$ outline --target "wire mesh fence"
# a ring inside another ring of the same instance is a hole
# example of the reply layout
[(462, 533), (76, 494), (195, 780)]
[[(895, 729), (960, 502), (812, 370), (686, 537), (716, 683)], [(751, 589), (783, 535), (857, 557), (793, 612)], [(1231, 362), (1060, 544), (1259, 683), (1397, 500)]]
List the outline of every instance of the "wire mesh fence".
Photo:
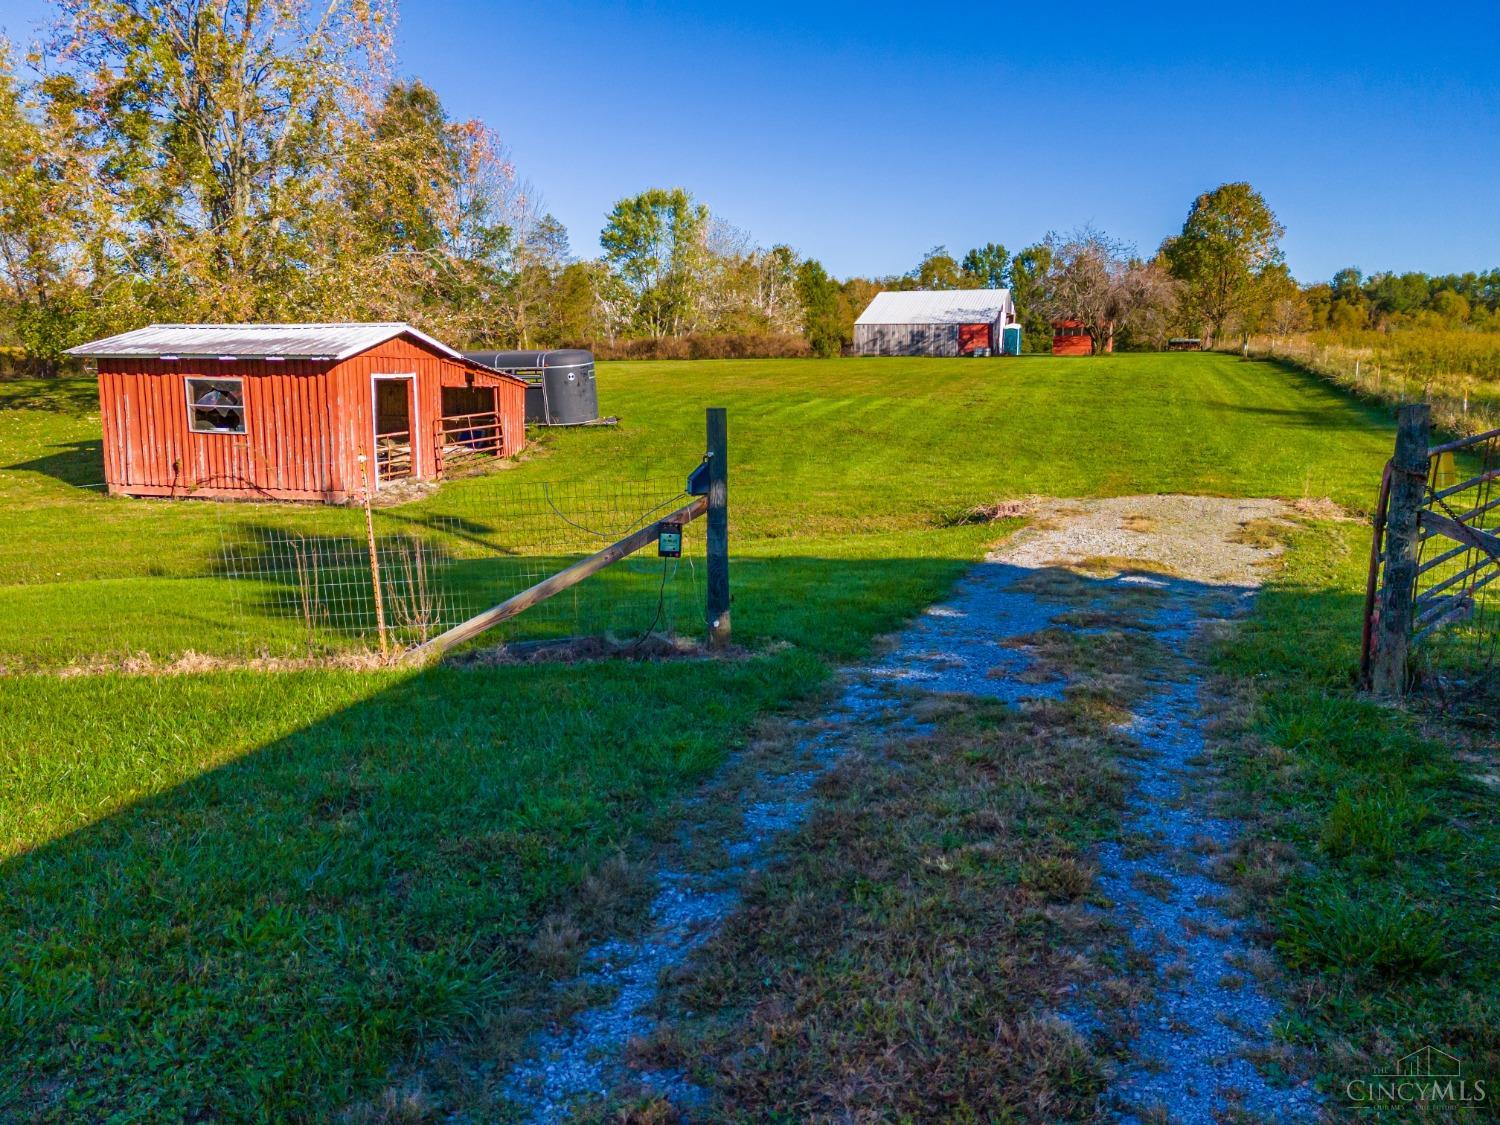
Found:
[(1500, 430), (1438, 448), (1431, 459), (1425, 497), (1424, 529), (1421, 533), (1414, 600), (1413, 633), (1417, 655), (1426, 667), (1429, 679), (1438, 678), (1459, 687), (1492, 683), (1500, 644), (1500, 552), (1491, 540), (1500, 530)]
[[(381, 647), (410, 648), (538, 583), (566, 567), (662, 517), (684, 501), (680, 480), (594, 480), (516, 484), (505, 482), (443, 510), (443, 501), (366, 511), (360, 508), (264, 514), (249, 522), (233, 505), (221, 508), (218, 571), (227, 591), (227, 602), (250, 651), (273, 655), (318, 655)], [(622, 560), (577, 586), (539, 604), (487, 634), (486, 643), (511, 645), (589, 637), (625, 645), (653, 635), (691, 635), (702, 631), (702, 542), (688, 531), (680, 558), (661, 558), (651, 549)]]

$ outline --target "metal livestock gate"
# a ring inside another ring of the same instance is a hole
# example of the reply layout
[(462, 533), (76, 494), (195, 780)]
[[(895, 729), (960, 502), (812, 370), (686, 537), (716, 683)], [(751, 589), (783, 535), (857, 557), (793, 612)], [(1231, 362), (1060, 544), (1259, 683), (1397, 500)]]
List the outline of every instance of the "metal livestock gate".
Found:
[[(1361, 658), (1361, 680), (1381, 695), (1401, 696), (1414, 679), (1414, 655), (1420, 652), (1433, 675), (1455, 680), (1462, 692), (1482, 681), (1492, 681), (1500, 630), (1495, 581), (1500, 578), (1500, 450), (1500, 429), (1433, 446), (1431, 440), (1430, 409), (1425, 403), (1400, 407), (1395, 453), (1385, 467), (1375, 519), (1366, 596)], [(1432, 649), (1443, 640), (1450, 649), (1438, 659)]]

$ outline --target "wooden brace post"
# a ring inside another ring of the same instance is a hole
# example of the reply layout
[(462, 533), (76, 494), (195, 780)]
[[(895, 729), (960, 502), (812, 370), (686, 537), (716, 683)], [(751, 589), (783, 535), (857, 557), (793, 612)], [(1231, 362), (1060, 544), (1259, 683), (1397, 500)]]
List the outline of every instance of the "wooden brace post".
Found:
[(683, 525), (703, 515), (708, 505), (707, 498), (697, 497), (687, 505), (594, 554), (577, 562), (500, 604), (452, 628), (407, 653), (405, 659), (410, 662), (419, 662), (467, 641), (585, 579), (656, 541), (664, 524)]

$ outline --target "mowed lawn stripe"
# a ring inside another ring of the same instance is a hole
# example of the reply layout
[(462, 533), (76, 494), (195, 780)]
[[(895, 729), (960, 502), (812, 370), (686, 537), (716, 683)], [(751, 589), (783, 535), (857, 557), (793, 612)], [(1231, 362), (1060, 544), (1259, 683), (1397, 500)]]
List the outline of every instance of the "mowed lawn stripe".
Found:
[[(1349, 505), (1369, 505), (1372, 476), (1388, 454), (1385, 418), (1312, 378), (1269, 364), (1220, 355), (1121, 355), (1090, 359), (745, 361), (603, 364), (598, 378), (604, 410), (623, 419), (618, 427), (541, 433), (536, 453), (506, 472), (450, 482), (433, 498), (402, 508), (413, 516), (434, 512), (482, 521), (499, 495), (537, 481), (679, 480), (703, 451), (703, 406), (724, 404), (730, 411), (737, 537), (747, 541), (792, 521), (810, 530), (843, 530), (869, 519), (884, 527), (927, 525), (936, 509), (1019, 495), (1103, 495), (1134, 491), (1218, 491), (1247, 495), (1300, 495), (1311, 486)], [(205, 573), (218, 546), (220, 525), (267, 523), (315, 529), (329, 520), (281, 504), (207, 505), (106, 499), (59, 478), (102, 480), (93, 389), (82, 380), (63, 384), (0, 382), (0, 495), (13, 522), (0, 582)]]

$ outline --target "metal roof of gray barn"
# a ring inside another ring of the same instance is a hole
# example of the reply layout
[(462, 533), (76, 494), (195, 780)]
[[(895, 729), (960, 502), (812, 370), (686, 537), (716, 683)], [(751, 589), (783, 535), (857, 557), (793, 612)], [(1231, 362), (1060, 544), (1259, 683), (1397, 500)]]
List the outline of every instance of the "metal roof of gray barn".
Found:
[(1009, 295), (1006, 289), (977, 289), (971, 290), (917, 291), (884, 291), (877, 294), (855, 323), (862, 325), (897, 324), (932, 324), (993, 323), (1006, 307)]
[(403, 322), (367, 323), (249, 324), (156, 324), (68, 349), (68, 354), (93, 358), (225, 358), (246, 359), (267, 358), (342, 361), (399, 336), (410, 336), (451, 357), (462, 360), (462, 354)]

